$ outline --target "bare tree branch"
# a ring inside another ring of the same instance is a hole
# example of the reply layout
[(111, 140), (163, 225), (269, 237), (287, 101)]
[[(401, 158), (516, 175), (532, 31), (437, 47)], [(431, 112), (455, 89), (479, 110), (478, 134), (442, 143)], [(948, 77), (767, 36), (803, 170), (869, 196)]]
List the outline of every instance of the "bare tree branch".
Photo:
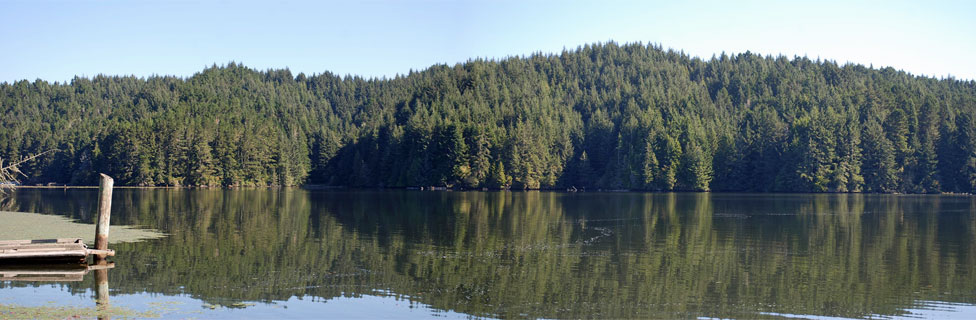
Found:
[(9, 190), (14, 188), (18, 182), (17, 178), (24, 175), (22, 171), (19, 169), (19, 165), (25, 163), (48, 153), (56, 151), (55, 149), (52, 149), (23, 158), (17, 161), (4, 166), (3, 159), (0, 157), (0, 194), (5, 193)]

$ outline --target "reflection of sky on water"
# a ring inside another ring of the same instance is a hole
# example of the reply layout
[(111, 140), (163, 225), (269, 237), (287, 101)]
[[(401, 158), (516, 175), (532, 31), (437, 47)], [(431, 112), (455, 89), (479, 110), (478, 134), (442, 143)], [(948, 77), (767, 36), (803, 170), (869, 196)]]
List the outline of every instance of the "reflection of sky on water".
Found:
[[(303, 319), (320, 318), (351, 319), (411, 319), (436, 317), (442, 319), (469, 319), (470, 315), (434, 309), (427, 305), (382, 292), (376, 292), (376, 295), (363, 295), (356, 297), (339, 297), (327, 300), (314, 297), (292, 297), (285, 301), (276, 301), (272, 303), (254, 302), (245, 303), (246, 307), (236, 308), (217, 306), (211, 309), (207, 303), (191, 297), (179, 295), (175, 296), (148, 293), (112, 295), (110, 299), (111, 306), (124, 308), (137, 312), (150, 312), (165, 318), (192, 318), (225, 319), (257, 318), (262, 319), (299, 318)], [(90, 290), (83, 294), (72, 295), (57, 284), (43, 284), (35, 287), (6, 288), (0, 291), (0, 304), (11, 306), (36, 307), (50, 306), (82, 308), (91, 308), (95, 306), (94, 292)]]
[[(896, 316), (882, 315), (872, 315), (866, 318), (873, 319), (950, 319), (969, 320), (976, 319), (976, 305), (953, 303), (938, 301), (915, 301), (916, 307), (904, 310), (904, 314)], [(808, 315), (803, 315), (776, 313), (759, 313), (764, 315), (781, 317), (785, 318), (806, 319), (826, 320), (837, 319), (850, 319), (850, 318)]]
[[(277, 301), (270, 303), (256, 302), (246, 303), (244, 308), (217, 307), (212, 310), (206, 302), (186, 296), (173, 296), (148, 293), (111, 295), (111, 305), (139, 312), (150, 312), (165, 318), (192, 318), (225, 319), (258, 318), (291, 318), (396, 319), (435, 318), (452, 319), (469, 319), (470, 315), (434, 309), (428, 305), (412, 301), (387, 292), (378, 291), (375, 295), (363, 295), (356, 297), (339, 297), (328, 300), (312, 297), (292, 297), (285, 301)], [(61, 286), (54, 284), (46, 284), (35, 287), (10, 288), (0, 291), (0, 304), (29, 307), (50, 306), (85, 308), (94, 307), (94, 292), (73, 295), (63, 290)], [(976, 305), (931, 301), (917, 301), (914, 308), (906, 309), (900, 316), (874, 315), (867, 318), (879, 319), (976, 319)], [(828, 320), (851, 318), (793, 314), (760, 312), (761, 315), (786, 318)]]

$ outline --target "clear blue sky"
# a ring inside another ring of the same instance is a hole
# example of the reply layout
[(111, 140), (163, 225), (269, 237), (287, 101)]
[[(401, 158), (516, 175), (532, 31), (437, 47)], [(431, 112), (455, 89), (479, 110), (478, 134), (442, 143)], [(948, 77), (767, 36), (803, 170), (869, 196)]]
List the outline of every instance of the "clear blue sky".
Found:
[(293, 72), (354, 74), (366, 76), (392, 76), (438, 63), (454, 64), (475, 57), (500, 58), (537, 52), (556, 52), (599, 41), (655, 43), (706, 58), (722, 51), (793, 55), (891, 67), (918, 74), (976, 80), (976, 1), (879, 1), (863, 2), (843, 1), (633, 1), (566, 2), (562, 1), (252, 1), (31, 1), (0, 1), (0, 82), (41, 79), (55, 81), (99, 74), (147, 76), (151, 74), (189, 76), (209, 65), (236, 61), (257, 69), (289, 67)]

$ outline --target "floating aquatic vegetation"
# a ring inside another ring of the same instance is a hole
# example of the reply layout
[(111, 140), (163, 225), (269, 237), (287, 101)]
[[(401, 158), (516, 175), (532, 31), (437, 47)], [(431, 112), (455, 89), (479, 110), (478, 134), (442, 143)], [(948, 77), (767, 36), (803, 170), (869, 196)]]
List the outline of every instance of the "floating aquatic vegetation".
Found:
[(7, 319), (63, 319), (86, 318), (157, 318), (161, 316), (151, 311), (140, 312), (122, 307), (116, 307), (112, 306), (104, 307), (99, 306), (87, 307), (56, 306), (52, 305), (48, 306), (23, 306), (4, 304), (0, 304), (0, 318)]
[[(0, 211), (0, 236), (0, 240), (52, 239), (57, 238), (82, 238), (88, 244), (94, 244), (94, 224), (79, 223), (61, 216), (32, 213)], [(134, 242), (164, 237), (166, 235), (157, 230), (130, 226), (113, 225), (110, 229), (109, 243)]]

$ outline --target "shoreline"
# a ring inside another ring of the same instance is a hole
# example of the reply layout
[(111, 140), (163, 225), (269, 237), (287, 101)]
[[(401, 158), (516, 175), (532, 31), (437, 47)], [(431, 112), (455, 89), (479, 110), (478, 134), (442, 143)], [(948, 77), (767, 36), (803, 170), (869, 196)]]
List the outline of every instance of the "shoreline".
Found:
[[(273, 189), (300, 189), (312, 191), (331, 190), (398, 190), (421, 191), (461, 192), (476, 191), (480, 192), (505, 191), (513, 192), (532, 191), (559, 192), (570, 193), (701, 193), (726, 194), (830, 194), (871, 195), (904, 195), (908, 196), (929, 195), (956, 196), (972, 196), (976, 194), (968, 193), (945, 192), (937, 193), (884, 193), (862, 192), (848, 192), (844, 193), (834, 192), (778, 192), (736, 191), (663, 191), (619, 189), (566, 189), (560, 188), (520, 189), (489, 189), (479, 188), (473, 189), (438, 187), (360, 187), (330, 186), (310, 184), (295, 186), (259, 186), (235, 187), (187, 186), (115, 186), (116, 189), (163, 189), (186, 190), (196, 189), (219, 190)], [(45, 186), (13, 186), (13, 190), (20, 189), (98, 189), (98, 186)]]

